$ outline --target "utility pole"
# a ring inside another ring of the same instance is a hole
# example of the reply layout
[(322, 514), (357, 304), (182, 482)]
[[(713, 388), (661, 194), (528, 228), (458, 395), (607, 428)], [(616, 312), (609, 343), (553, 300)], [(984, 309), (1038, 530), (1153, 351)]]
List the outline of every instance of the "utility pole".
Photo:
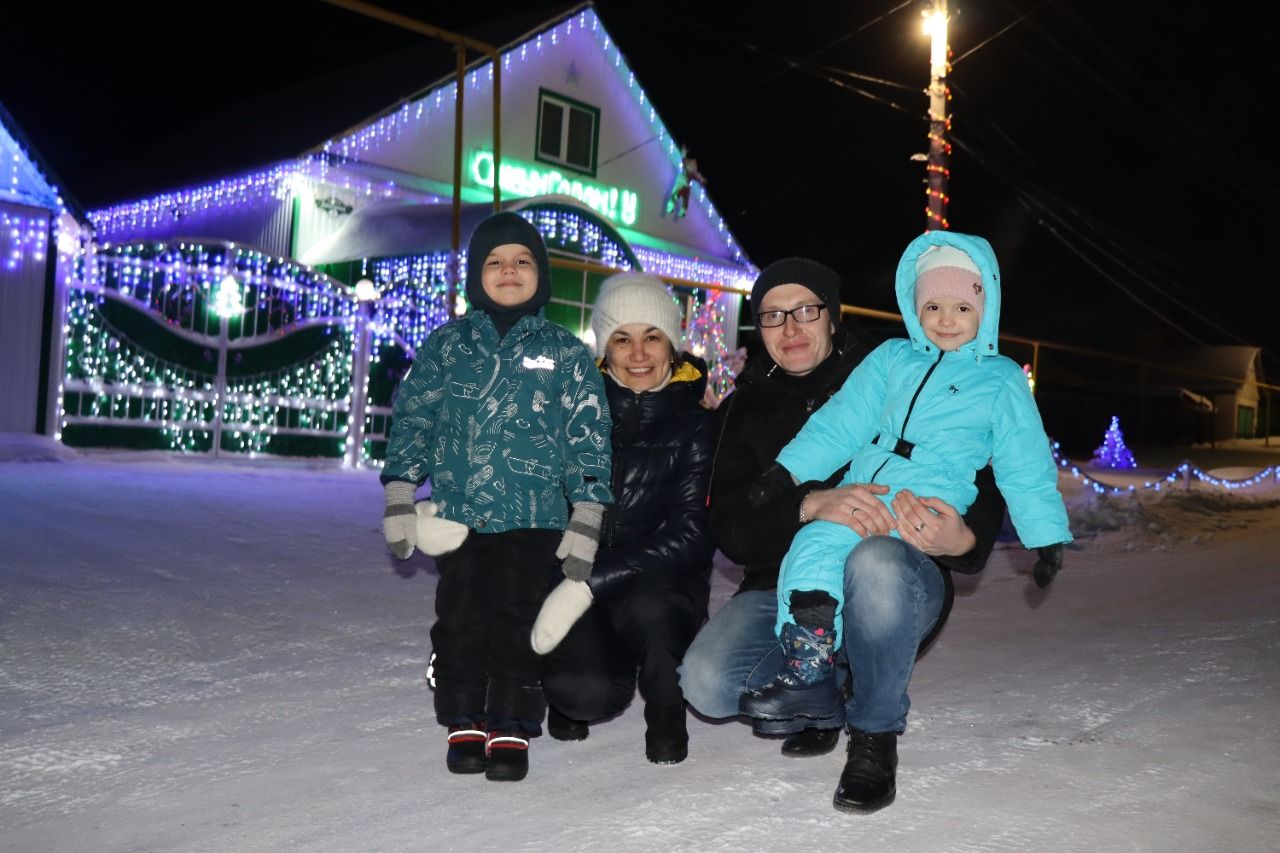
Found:
[(950, 143), (947, 138), (950, 127), (950, 116), (948, 110), (949, 93), (946, 83), (948, 67), (948, 29), (947, 0), (933, 0), (933, 8), (924, 13), (924, 32), (931, 37), (929, 101), (929, 145), (926, 168), (927, 216), (926, 230), (944, 230), (950, 228), (947, 216)]
[(460, 279), (461, 255), (461, 190), (464, 88), (468, 49), (490, 56), (492, 62), (494, 86), (493, 99), (493, 204), (495, 213), (501, 209), (500, 173), (501, 169), (500, 121), (501, 101), (501, 56), (497, 47), (408, 17), (358, 0), (321, 0), (335, 6), (426, 36), (454, 44), (457, 54), (452, 211), (452, 248), (446, 296), (450, 317), (456, 313), (457, 285)]

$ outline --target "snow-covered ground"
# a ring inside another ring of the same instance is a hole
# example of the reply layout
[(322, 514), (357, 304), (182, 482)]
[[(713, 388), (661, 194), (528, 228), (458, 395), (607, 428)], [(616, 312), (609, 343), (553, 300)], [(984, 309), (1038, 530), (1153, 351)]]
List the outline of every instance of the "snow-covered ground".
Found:
[[(1004, 543), (977, 581), (962, 579), (952, 621), (915, 673), (911, 722), (900, 744), (899, 795), (896, 804), (872, 816), (844, 815), (829, 806), (844, 754), (790, 760), (743, 724), (690, 721), (691, 757), (681, 765), (660, 768), (644, 761), (640, 702), (578, 744), (536, 739), (526, 782), (502, 784), (447, 774), (425, 677), (435, 578), (427, 557), (396, 566), (383, 553), (377, 473), (277, 461), (253, 465), (130, 454), (71, 454), (35, 440), (0, 440), (0, 848), (4, 851), (739, 851), (846, 850), (947, 851), (1280, 850), (1280, 484), (1228, 495), (1211, 489), (1099, 501), (1063, 475), (1079, 542), (1054, 586), (1042, 593), (1029, 582), (1030, 559), (1014, 542)], [(737, 581), (733, 567), (718, 562), (712, 608), (724, 601)]]

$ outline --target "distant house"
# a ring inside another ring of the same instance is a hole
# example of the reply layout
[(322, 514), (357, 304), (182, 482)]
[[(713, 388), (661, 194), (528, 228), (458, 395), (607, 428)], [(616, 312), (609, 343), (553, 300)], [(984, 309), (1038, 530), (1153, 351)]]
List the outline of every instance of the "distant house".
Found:
[(57, 416), (57, 379), (60, 374), (61, 302), (58, 294), (78, 249), (85, 218), (9, 113), (0, 104), (0, 347), (0, 432), (52, 433)]
[(547, 315), (581, 336), (589, 333), (590, 306), (604, 277), (619, 269), (642, 269), (666, 278), (686, 305), (685, 347), (709, 359), (715, 389), (727, 390), (742, 296), (756, 272), (704, 190), (698, 170), (670, 133), (589, 2), (554, 19), (500, 48), (501, 145), (493, 144), (494, 67), (489, 58), (470, 64), (462, 82), (453, 74), (301, 155), (207, 185), (184, 188), (90, 212), (98, 243), (86, 262), (82, 286), (71, 298), (61, 422), (63, 440), (75, 444), (120, 444), (200, 451), (345, 455), (353, 463), (382, 457), (395, 387), (425, 336), (459, 309), (453, 284), (463, 272), (452, 252), (456, 103), (463, 96), (460, 174), (461, 240), (493, 208), (496, 182), (503, 208), (520, 212), (540, 229), (552, 255), (553, 297)]
[(1268, 426), (1265, 422), (1268, 413), (1260, 409), (1262, 398), (1258, 385), (1261, 362), (1261, 348), (1249, 346), (1206, 346), (1173, 353), (1161, 360), (1185, 371), (1152, 370), (1153, 381), (1178, 385), (1185, 400), (1212, 414), (1212, 440), (1259, 437)]
[(1166, 352), (1141, 359), (1128, 358), (1119, 362), (1078, 351), (1053, 352), (1047, 369), (1042, 356), (1042, 375), (1051, 378), (1037, 387), (1037, 401), (1049, 432), (1066, 447), (1077, 453), (1093, 448), (1112, 416), (1119, 416), (1131, 442), (1158, 444), (1193, 444), (1263, 436), (1268, 429), (1275, 433), (1277, 413), (1267, 410), (1267, 398), (1258, 385), (1267, 380), (1261, 373), (1261, 349), (1249, 346), (1210, 346)]

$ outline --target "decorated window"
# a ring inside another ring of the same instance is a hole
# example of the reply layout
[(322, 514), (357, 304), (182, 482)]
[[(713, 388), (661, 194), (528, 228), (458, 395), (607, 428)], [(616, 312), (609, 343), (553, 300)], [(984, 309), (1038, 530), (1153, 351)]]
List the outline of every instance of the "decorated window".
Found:
[(594, 176), (596, 172), (600, 109), (544, 89), (539, 90), (536, 160), (557, 164)]

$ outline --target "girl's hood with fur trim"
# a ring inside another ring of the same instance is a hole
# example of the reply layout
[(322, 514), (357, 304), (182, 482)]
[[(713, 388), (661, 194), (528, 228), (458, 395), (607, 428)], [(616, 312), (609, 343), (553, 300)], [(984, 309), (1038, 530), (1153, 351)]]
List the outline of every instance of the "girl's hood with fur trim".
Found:
[(897, 300), (912, 345), (917, 351), (936, 352), (938, 348), (927, 338), (916, 312), (915, 301), (916, 267), (920, 255), (934, 246), (947, 245), (963, 251), (978, 265), (986, 295), (982, 319), (975, 338), (958, 349), (978, 359), (998, 355), (998, 340), (1001, 293), (999, 269), (994, 252), (988, 241), (981, 237), (943, 230), (933, 230), (919, 235), (907, 247), (898, 263), (895, 284)]

